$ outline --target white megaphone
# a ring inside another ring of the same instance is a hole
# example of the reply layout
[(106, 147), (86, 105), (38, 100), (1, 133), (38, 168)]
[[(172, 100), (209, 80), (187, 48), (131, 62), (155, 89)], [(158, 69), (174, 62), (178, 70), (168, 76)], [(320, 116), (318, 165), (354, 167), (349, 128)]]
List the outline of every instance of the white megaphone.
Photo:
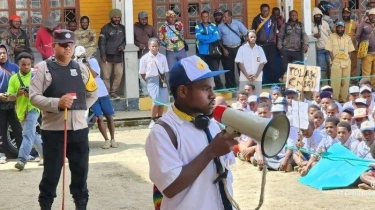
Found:
[(290, 127), (290, 123), (288, 118), (284, 115), (279, 115), (271, 119), (263, 118), (249, 114), (243, 112), (235, 109), (224, 106), (216, 106), (213, 112), (213, 116), (215, 120), (227, 126), (225, 130), (229, 133), (237, 132), (246, 135), (250, 137), (262, 146), (261, 147), (263, 155), (269, 158), (276, 156), (279, 152), (283, 149), (289, 135)]

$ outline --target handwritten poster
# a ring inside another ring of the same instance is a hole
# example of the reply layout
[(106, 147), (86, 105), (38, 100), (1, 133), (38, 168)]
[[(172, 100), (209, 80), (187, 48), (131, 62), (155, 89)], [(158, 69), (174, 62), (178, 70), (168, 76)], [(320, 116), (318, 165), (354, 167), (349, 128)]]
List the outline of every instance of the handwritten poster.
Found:
[(296, 101), (293, 100), (292, 103), (292, 126), (297, 127), (295, 128), (307, 129), (309, 124), (308, 115), (308, 103)]
[(288, 63), (287, 73), (286, 88), (290, 88), (295, 89), (301, 91), (319, 91), (320, 87), (321, 72), (320, 67), (316, 66), (307, 66), (299, 64), (294, 64)]

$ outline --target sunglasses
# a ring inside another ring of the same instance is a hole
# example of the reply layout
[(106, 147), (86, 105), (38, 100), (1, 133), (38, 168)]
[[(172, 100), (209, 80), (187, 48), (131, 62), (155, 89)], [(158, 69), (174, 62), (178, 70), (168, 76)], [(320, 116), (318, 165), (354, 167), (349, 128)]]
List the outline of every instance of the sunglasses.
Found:
[(63, 48), (67, 48), (69, 46), (71, 49), (75, 44), (71, 42), (67, 42), (69, 43), (57, 43), (59, 46)]

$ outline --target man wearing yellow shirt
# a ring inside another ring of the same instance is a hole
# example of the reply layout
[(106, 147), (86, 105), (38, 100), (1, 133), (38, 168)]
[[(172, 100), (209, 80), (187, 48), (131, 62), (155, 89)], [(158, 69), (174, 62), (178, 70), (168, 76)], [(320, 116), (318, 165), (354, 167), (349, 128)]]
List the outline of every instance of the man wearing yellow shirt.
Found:
[[(351, 38), (355, 50), (354, 51), (350, 53), (351, 67), (351, 69), (350, 76), (353, 77), (357, 76), (357, 50), (358, 50), (357, 46), (357, 42), (355, 37), (358, 25), (358, 24), (355, 20), (351, 19), (351, 11), (348, 7), (344, 7), (342, 11), (342, 18), (345, 24), (345, 32), (343, 32)], [(351, 81), (353, 82), (356, 80), (352, 79)]]
[(325, 48), (329, 53), (330, 57), (332, 61), (331, 74), (330, 76), (331, 80), (331, 85), (334, 91), (333, 94), (334, 99), (340, 102), (346, 101), (348, 94), (349, 82), (351, 62), (349, 54), (355, 50), (351, 39), (348, 35), (344, 34), (345, 28), (345, 23), (341, 21), (336, 23), (336, 33), (331, 34)]
[(17, 56), (18, 63), (21, 70), (16, 74), (15, 74), (10, 78), (7, 92), (9, 101), (16, 101), (16, 110), (17, 116), (21, 123), (23, 128), (23, 134), (22, 132), (23, 140), (19, 151), (17, 164), (16, 162), (15, 167), (16, 169), (23, 170), (28, 160), (29, 155), (33, 145), (41, 158), (39, 165), (42, 165), (43, 163), (42, 141), (40, 136), (36, 132), (36, 125), (40, 112), (40, 110), (32, 105), (31, 105), (29, 97), (29, 87), (32, 75), (31, 66), (32, 61), (32, 57), (29, 53), (23, 52)]

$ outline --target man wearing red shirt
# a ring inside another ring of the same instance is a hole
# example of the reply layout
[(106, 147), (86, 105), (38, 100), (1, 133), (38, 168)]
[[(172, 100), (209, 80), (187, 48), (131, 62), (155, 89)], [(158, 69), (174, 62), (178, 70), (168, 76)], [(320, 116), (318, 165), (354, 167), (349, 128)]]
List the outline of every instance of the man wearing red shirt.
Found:
[(37, 49), (40, 53), (43, 59), (44, 60), (48, 58), (53, 55), (54, 52), (52, 47), (53, 41), (53, 37), (52, 35), (54, 30), (59, 29), (59, 24), (53, 17), (49, 17), (45, 20), (44, 25), (44, 27), (40, 28), (37, 33), (36, 38), (36, 42), (35, 44)]

